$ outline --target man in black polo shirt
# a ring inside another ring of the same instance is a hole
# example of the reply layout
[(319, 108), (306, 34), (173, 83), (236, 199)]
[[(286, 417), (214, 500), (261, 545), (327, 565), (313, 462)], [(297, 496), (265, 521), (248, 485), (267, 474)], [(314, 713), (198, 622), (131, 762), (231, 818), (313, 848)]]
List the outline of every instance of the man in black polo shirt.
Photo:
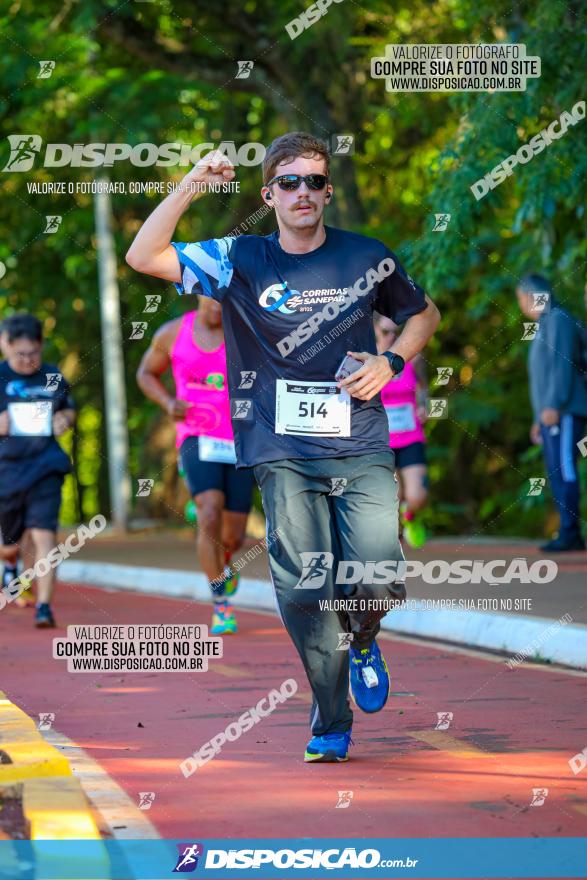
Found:
[[(19, 542), (25, 530), (29, 529), (34, 549), (35, 563), (46, 558), (57, 543), (56, 536), (63, 478), (71, 469), (69, 458), (55, 439), (69, 429), (75, 421), (74, 405), (69, 392), (69, 387), (59, 369), (42, 361), (42, 329), (40, 321), (31, 314), (16, 314), (2, 323), (2, 350), (6, 359), (0, 363), (0, 556), (5, 562), (3, 582), (9, 593), (17, 578), (16, 566), (19, 552)], [(54, 568), (48, 567), (48, 571), (37, 578), (37, 599), (35, 621), (37, 627), (54, 627), (55, 623), (50, 604), (55, 578)]]
[[(438, 324), (439, 312), (421, 288), (406, 274), (395, 255), (379, 240), (323, 225), (323, 211), (333, 195), (327, 145), (307, 133), (292, 133), (273, 141), (264, 158), (262, 198), (275, 208), (278, 230), (267, 236), (245, 235), (192, 243), (171, 243), (175, 227), (190, 203), (210, 186), (235, 177), (228, 158), (217, 151), (202, 159), (144, 223), (127, 255), (127, 262), (139, 271), (173, 281), (180, 292), (211, 296), (222, 304), (237, 467), (252, 466), (262, 494), (268, 532), (275, 538), (269, 549), (269, 563), (281, 617), (302, 659), (314, 697), (311, 718), (312, 735), (304, 756), (307, 762), (347, 760), (353, 717), (347, 692), (364, 712), (377, 712), (385, 705), (389, 691), (389, 672), (375, 640), (386, 611), (405, 597), (405, 587), (393, 572), (403, 556), (398, 538), (397, 487), (386, 416), (377, 392), (425, 346)], [(374, 309), (406, 327), (389, 353), (377, 355), (372, 314)], [(349, 352), (361, 367), (340, 381), (334, 378), (343, 359)], [(387, 562), (386, 573), (373, 577), (373, 566)]]

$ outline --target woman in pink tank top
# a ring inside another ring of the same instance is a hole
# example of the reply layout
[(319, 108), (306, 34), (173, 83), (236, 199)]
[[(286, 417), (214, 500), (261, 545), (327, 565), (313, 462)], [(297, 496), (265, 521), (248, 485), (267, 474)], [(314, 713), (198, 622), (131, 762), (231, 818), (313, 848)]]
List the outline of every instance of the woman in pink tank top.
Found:
[[(428, 495), (428, 485), (423, 424), (426, 420), (425, 400), (428, 390), (422, 358), (418, 357), (406, 363), (403, 371), (381, 390), (381, 400), (387, 414), (390, 433), (390, 446), (394, 451), (400, 491), (400, 521), (403, 527), (403, 536), (409, 545), (420, 548), (425, 541), (425, 533), (415, 514), (425, 506)], [(397, 325), (387, 317), (377, 315), (375, 319), (375, 334), (379, 353), (390, 349), (397, 335)]]
[[(234, 612), (228, 598), (236, 592), (239, 577), (237, 569), (229, 565), (231, 557), (242, 545), (245, 535), (247, 518), (251, 507), (254, 478), (252, 468), (237, 469), (228, 390), (226, 357), (220, 304), (204, 296), (198, 309), (160, 327), (143, 358), (137, 374), (138, 383), (146, 395), (159, 404), (176, 422), (176, 446), (179, 452), (180, 468), (197, 508), (198, 531), (197, 542), (198, 560), (209, 580), (214, 606), (211, 634), (235, 633), (237, 628)], [(170, 367), (175, 381), (175, 395), (170, 394), (160, 378)]]
[(225, 345), (223, 340), (217, 349), (210, 351), (202, 350), (195, 341), (194, 333), (198, 312), (194, 311), (184, 314), (170, 354), (171, 366), (176, 388), (176, 398), (189, 403), (184, 419), (176, 421), (176, 445), (179, 450), (187, 436), (202, 436), (223, 439), (233, 445), (234, 440), (230, 415), (230, 404), (227, 386)]

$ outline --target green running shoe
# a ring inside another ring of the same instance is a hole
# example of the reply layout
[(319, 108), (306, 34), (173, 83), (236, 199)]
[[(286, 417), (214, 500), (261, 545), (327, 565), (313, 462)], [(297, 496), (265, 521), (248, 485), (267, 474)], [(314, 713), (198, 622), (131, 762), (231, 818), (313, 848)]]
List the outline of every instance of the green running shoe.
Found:
[(407, 505), (403, 503), (400, 508), (400, 521), (402, 529), (402, 537), (409, 546), (415, 549), (418, 549), (424, 546), (427, 537), (425, 527), (415, 515), (407, 509)]
[(227, 597), (232, 596), (236, 593), (240, 582), (240, 572), (233, 570), (230, 566), (226, 565), (224, 572), (225, 582), (225, 587), (223, 595)]

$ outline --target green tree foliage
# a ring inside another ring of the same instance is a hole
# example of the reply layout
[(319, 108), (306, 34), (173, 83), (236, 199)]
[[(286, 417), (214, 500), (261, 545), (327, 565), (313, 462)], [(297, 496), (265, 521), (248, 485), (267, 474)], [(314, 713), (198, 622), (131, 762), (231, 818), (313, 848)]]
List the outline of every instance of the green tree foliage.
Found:
[[(539, 533), (545, 500), (526, 498), (528, 477), (543, 472), (538, 449), (528, 449), (529, 409), (520, 316), (513, 293), (517, 277), (529, 268), (549, 275), (557, 295), (577, 316), (582, 316), (585, 255), (584, 214), (587, 122), (580, 123), (480, 201), (474, 199), (469, 186), (582, 97), (587, 47), (584, 3), (549, 0), (516, 3), (456, 0), (332, 4), (320, 20), (291, 41), (284, 26), (305, 9), (298, 0), (253, 0), (220, 7), (211, 0), (126, 3), (66, 0), (60, 10), (52, 3), (17, 0), (0, 12), (3, 39), (0, 161), (7, 162), (9, 134), (40, 134), (45, 143), (185, 143), (269, 141), (286, 130), (305, 128), (326, 139), (339, 132), (355, 136), (355, 156), (333, 156), (332, 170), (336, 193), (328, 221), (384, 239), (441, 306), (442, 327), (425, 354), (432, 378), (440, 365), (454, 368), (451, 383), (432, 392), (449, 398), (449, 417), (428, 427), (433, 505), (428, 515), (437, 531), (478, 530), (487, 533)], [(92, 195), (30, 194), (26, 184), (59, 181), (75, 184), (95, 178), (95, 168), (43, 168), (38, 161), (28, 173), (2, 173), (0, 257), (7, 267), (0, 292), (1, 314), (27, 309), (43, 318), (48, 336), (48, 357), (61, 362), (83, 411), (76, 452), (82, 511), (69, 491), (68, 517), (107, 509), (100, 328)], [(128, 194), (112, 196), (123, 315), (133, 476), (156, 477), (160, 488), (149, 510), (169, 517), (180, 513), (170, 424), (137, 390), (133, 375), (154, 328), (195, 304), (177, 297), (173, 288), (131, 272), (122, 259), (139, 225), (160, 198)], [(387, 43), (468, 43), (525, 42), (528, 54), (542, 57), (542, 75), (520, 93), (389, 93), (383, 81), (370, 77), (370, 58), (384, 54)], [(178, 239), (207, 238), (228, 233), (260, 206), (258, 168), (240, 169), (240, 193), (210, 197), (194, 206), (179, 225)], [(134, 166), (121, 161), (108, 170), (112, 181), (177, 181), (186, 169)], [(144, 340), (129, 340), (131, 321), (149, 320)], [(147, 293), (163, 294), (157, 314), (143, 314)], [(446, 232), (433, 232), (434, 213), (452, 214)], [(44, 234), (46, 215), (63, 216), (58, 233)], [(236, 78), (238, 59), (255, 61), (249, 78)], [(38, 78), (40, 60), (56, 61), (51, 78)], [(270, 216), (253, 229), (262, 234), (274, 228)]]

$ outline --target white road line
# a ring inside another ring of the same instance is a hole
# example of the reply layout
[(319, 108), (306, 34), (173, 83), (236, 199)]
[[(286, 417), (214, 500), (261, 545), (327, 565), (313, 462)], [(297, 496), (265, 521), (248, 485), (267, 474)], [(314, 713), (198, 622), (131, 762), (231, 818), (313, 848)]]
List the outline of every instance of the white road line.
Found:
[(66, 756), (74, 774), (79, 781), (87, 796), (99, 813), (105, 828), (115, 839), (160, 839), (160, 835), (143, 811), (139, 810), (137, 805), (99, 763), (92, 758), (86, 751), (60, 732), (52, 729), (40, 732), (48, 742)]

